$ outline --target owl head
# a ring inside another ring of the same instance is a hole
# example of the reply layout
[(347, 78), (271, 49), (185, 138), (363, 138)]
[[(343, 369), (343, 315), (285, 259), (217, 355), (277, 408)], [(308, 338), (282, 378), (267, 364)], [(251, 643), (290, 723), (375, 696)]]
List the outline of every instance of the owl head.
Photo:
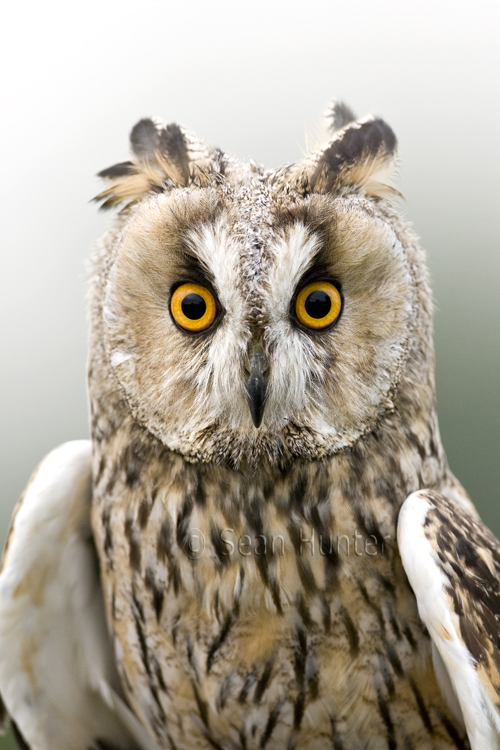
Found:
[(239, 463), (264, 458), (276, 463), (296, 456), (315, 460), (351, 447), (395, 411), (402, 393), (406, 403), (432, 395), (432, 353), (429, 298), (422, 253), (391, 205), (396, 192), (389, 182), (395, 165), (396, 138), (389, 126), (375, 116), (357, 120), (347, 107), (335, 103), (329, 110), (330, 130), (327, 142), (297, 163), (271, 171), (227, 157), (221, 150), (208, 147), (182, 127), (142, 119), (131, 131), (132, 159), (100, 172), (107, 188), (96, 198), (106, 209), (123, 203), (117, 226), (107, 236), (100, 252), (99, 321), (95, 321), (108, 371), (134, 418), (167, 447), (194, 461)]

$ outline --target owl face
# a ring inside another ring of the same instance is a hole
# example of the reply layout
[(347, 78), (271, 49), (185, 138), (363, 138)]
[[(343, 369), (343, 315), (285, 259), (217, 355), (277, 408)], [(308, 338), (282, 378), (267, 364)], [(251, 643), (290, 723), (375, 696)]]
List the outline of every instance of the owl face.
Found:
[[(180, 174), (180, 156), (164, 177), (163, 189), (151, 188), (151, 148), (148, 161), (149, 189), (126, 210), (120, 230), (115, 233), (104, 287), (103, 328), (107, 360), (132, 412), (163, 444), (193, 460), (239, 464), (243, 460), (254, 462), (263, 456), (274, 462), (290, 457), (321, 458), (352, 444), (389, 409), (406, 360), (417, 304), (414, 279), (403, 243), (381, 195), (370, 194), (373, 173), (387, 157), (387, 137), (378, 140), (371, 152), (361, 143), (358, 162), (345, 162), (343, 179), (332, 177), (327, 148), (305, 163), (271, 173), (221, 158), (220, 152), (203, 151), (202, 167), (190, 156), (188, 136), (183, 135), (185, 175)], [(123, 196), (125, 181), (137, 178), (140, 161), (119, 166), (127, 175), (107, 175), (112, 185), (103, 197)], [(332, 140), (337, 147), (351, 132), (345, 125)], [(158, 169), (167, 170), (156, 141), (154, 156)], [(154, 138), (163, 132), (155, 125)]]

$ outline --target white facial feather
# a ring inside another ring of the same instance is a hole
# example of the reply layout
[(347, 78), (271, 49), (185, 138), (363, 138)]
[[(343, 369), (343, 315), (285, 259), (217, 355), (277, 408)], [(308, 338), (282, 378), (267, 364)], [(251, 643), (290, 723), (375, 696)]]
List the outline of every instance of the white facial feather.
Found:
[[(390, 394), (397, 382), (408, 349), (414, 315), (414, 284), (404, 249), (387, 220), (359, 197), (336, 199), (317, 197), (306, 201), (306, 212), (294, 218), (293, 203), (281, 228), (274, 230), (272, 222), (279, 205), (279, 193), (259, 188), (254, 207), (251, 181), (234, 202), (215, 190), (185, 191), (153, 197), (135, 211), (117, 240), (114, 262), (108, 272), (104, 305), (107, 349), (111, 367), (121, 384), (134, 413), (170, 448), (201, 457), (225, 456), (234, 462), (249, 449), (256, 457), (263, 452), (282, 452), (290, 427), (307, 455), (329, 454), (350, 444), (391, 404)], [(191, 263), (196, 263), (213, 286), (221, 310), (212, 331), (195, 337), (176, 326), (169, 309), (170, 288), (188, 275)], [(293, 310), (294, 296), (319, 258), (324, 273), (342, 286), (343, 311), (335, 329), (313, 333), (295, 323)], [(265, 348), (269, 361), (269, 378), (263, 424), (256, 432), (248, 405), (246, 384), (249, 349), (257, 341)]]

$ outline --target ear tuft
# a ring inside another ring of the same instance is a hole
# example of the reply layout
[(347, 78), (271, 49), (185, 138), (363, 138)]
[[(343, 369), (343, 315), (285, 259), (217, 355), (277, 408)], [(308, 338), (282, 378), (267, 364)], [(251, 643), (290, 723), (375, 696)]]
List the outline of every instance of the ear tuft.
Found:
[(172, 178), (180, 184), (187, 185), (189, 180), (189, 162), (187, 144), (186, 139), (180, 127), (175, 124), (169, 124), (160, 132), (158, 146), (157, 157), (171, 166), (173, 173)]
[(349, 124), (356, 120), (356, 116), (350, 108), (345, 103), (333, 100), (328, 107), (325, 115), (330, 133), (333, 133), (344, 128)]
[(136, 157), (141, 160), (149, 159), (153, 160), (158, 149), (159, 135), (157, 126), (152, 119), (146, 118), (139, 121), (132, 129), (130, 136), (130, 140), (131, 148)]
[[(390, 183), (390, 177), (395, 168), (397, 141), (393, 130), (381, 119), (369, 117), (363, 120), (351, 122), (335, 133), (329, 144), (317, 157), (309, 174), (310, 189), (314, 192), (324, 193), (331, 192), (343, 186), (356, 186), (364, 190), (367, 195), (380, 198), (398, 194)], [(345, 117), (351, 116), (344, 113), (343, 104), (335, 123), (345, 121)]]
[(130, 161), (119, 163), (114, 165), (99, 172), (97, 176), (103, 179), (108, 178), (112, 179), (115, 178), (127, 176), (134, 173), (134, 164)]
[(183, 187), (189, 185), (195, 170), (197, 174), (209, 159), (209, 150), (196, 138), (189, 134), (176, 124), (162, 126), (148, 117), (139, 121), (133, 128), (130, 135), (130, 142), (133, 159), (111, 166), (97, 174), (109, 184), (94, 200), (101, 203), (101, 209), (109, 209), (121, 203), (131, 204), (152, 192), (161, 192), (172, 187)]

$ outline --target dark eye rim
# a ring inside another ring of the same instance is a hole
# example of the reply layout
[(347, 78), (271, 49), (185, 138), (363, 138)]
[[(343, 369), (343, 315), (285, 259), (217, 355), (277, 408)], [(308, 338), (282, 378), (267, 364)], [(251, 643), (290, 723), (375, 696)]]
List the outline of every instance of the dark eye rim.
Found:
[[(310, 277), (305, 276), (297, 286), (291, 301), (290, 310), (290, 317), (295, 327), (311, 336), (320, 336), (336, 327), (343, 314), (345, 301), (341, 283), (335, 277), (317, 276)], [(341, 300), (341, 308), (338, 316), (331, 324), (323, 328), (313, 329), (306, 326), (299, 320), (296, 314), (296, 303), (298, 296), (304, 287), (313, 283), (323, 283), (321, 282), (329, 283), (336, 287), (339, 292)]]
[[(220, 324), (225, 314), (225, 310), (220, 303), (212, 285), (205, 279), (200, 279), (195, 276), (190, 278), (186, 277), (175, 281), (170, 288), (168, 298), (168, 310), (170, 317), (176, 328), (184, 334), (192, 338), (205, 337), (212, 334)], [(200, 331), (191, 331), (182, 327), (175, 319), (172, 313), (171, 305), (172, 297), (176, 290), (184, 284), (195, 284), (203, 286), (212, 294), (215, 302), (216, 312), (214, 320), (208, 328)]]

